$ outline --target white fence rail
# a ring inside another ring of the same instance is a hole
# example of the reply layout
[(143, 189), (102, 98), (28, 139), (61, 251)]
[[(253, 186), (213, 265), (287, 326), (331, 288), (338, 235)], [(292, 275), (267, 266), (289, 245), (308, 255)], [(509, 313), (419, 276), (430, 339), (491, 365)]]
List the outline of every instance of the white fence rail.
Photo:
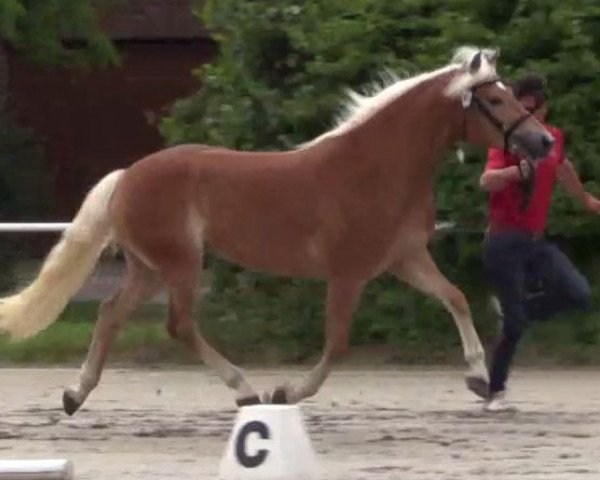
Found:
[[(38, 222), (36, 223), (0, 223), (0, 233), (19, 232), (62, 232), (72, 224), (70, 222), (62, 223), (58, 222), (52, 223), (42, 223)], [(441, 231), (454, 230), (457, 225), (453, 222), (438, 222), (436, 225), (436, 231)]]
[(62, 223), (56, 222), (58, 223), (0, 223), (0, 233), (9, 232), (61, 232), (65, 230), (71, 223)]
[[(122, 262), (105, 262), (105, 264), (99, 266), (96, 274), (86, 281), (85, 285), (81, 289), (74, 297), (78, 300), (100, 300), (108, 297), (114, 292), (123, 268)], [(50, 232), (61, 233), (72, 224), (68, 222), (52, 222), (48, 223), (40, 222), (16, 222), (12, 223), (0, 223), (0, 234), (17, 233), (35, 233)], [(441, 221), (436, 223), (436, 231), (441, 232), (455, 232), (458, 230), (456, 224), (452, 222), (445, 222)], [(156, 295), (151, 301), (153, 302), (166, 303), (167, 299), (163, 292)], [(20, 280), (20, 283), (25, 283), (35, 275), (27, 271)]]

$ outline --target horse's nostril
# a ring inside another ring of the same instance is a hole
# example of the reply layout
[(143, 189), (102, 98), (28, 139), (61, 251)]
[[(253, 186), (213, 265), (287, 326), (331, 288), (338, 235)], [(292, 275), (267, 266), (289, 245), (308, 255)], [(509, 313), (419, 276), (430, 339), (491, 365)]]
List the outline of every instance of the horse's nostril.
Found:
[(543, 147), (549, 149), (554, 143), (554, 139), (552, 136), (545, 134), (547, 135), (543, 135), (542, 139), (542, 143)]

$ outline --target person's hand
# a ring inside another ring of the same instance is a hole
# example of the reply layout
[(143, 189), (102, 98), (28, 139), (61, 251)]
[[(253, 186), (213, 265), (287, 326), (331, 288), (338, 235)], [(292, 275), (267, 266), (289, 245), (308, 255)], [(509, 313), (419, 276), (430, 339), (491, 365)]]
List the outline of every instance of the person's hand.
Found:
[(586, 195), (585, 205), (586, 209), (592, 213), (599, 215), (600, 215), (600, 200), (590, 194)]
[(520, 174), (522, 180), (527, 180), (531, 177), (535, 170), (536, 166), (533, 162), (524, 159), (519, 162), (518, 166)]

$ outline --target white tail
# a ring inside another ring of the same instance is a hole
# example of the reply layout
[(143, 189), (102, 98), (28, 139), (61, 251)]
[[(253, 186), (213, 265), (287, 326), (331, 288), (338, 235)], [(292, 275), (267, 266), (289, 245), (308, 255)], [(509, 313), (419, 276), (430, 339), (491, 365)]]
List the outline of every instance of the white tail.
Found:
[(32, 336), (55, 322), (71, 298), (83, 284), (93, 269), (100, 255), (110, 240), (111, 230), (108, 215), (109, 200), (124, 170), (117, 170), (110, 173), (97, 183), (88, 194), (69, 228), (64, 232), (61, 239), (53, 248), (46, 259), (37, 278), (27, 287), (19, 293), (0, 300), (0, 331), (8, 333), (14, 339), (22, 339)]

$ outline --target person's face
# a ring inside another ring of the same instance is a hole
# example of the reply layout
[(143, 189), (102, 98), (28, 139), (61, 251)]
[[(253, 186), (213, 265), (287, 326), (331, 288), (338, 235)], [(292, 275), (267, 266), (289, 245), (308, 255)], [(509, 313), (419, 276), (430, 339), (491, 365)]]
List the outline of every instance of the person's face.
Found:
[(535, 97), (527, 95), (520, 98), (519, 99), (520, 102), (526, 110), (534, 114), (534, 115), (538, 120), (543, 121), (545, 120), (547, 113), (547, 102), (542, 103), (536, 110), (537, 103)]

